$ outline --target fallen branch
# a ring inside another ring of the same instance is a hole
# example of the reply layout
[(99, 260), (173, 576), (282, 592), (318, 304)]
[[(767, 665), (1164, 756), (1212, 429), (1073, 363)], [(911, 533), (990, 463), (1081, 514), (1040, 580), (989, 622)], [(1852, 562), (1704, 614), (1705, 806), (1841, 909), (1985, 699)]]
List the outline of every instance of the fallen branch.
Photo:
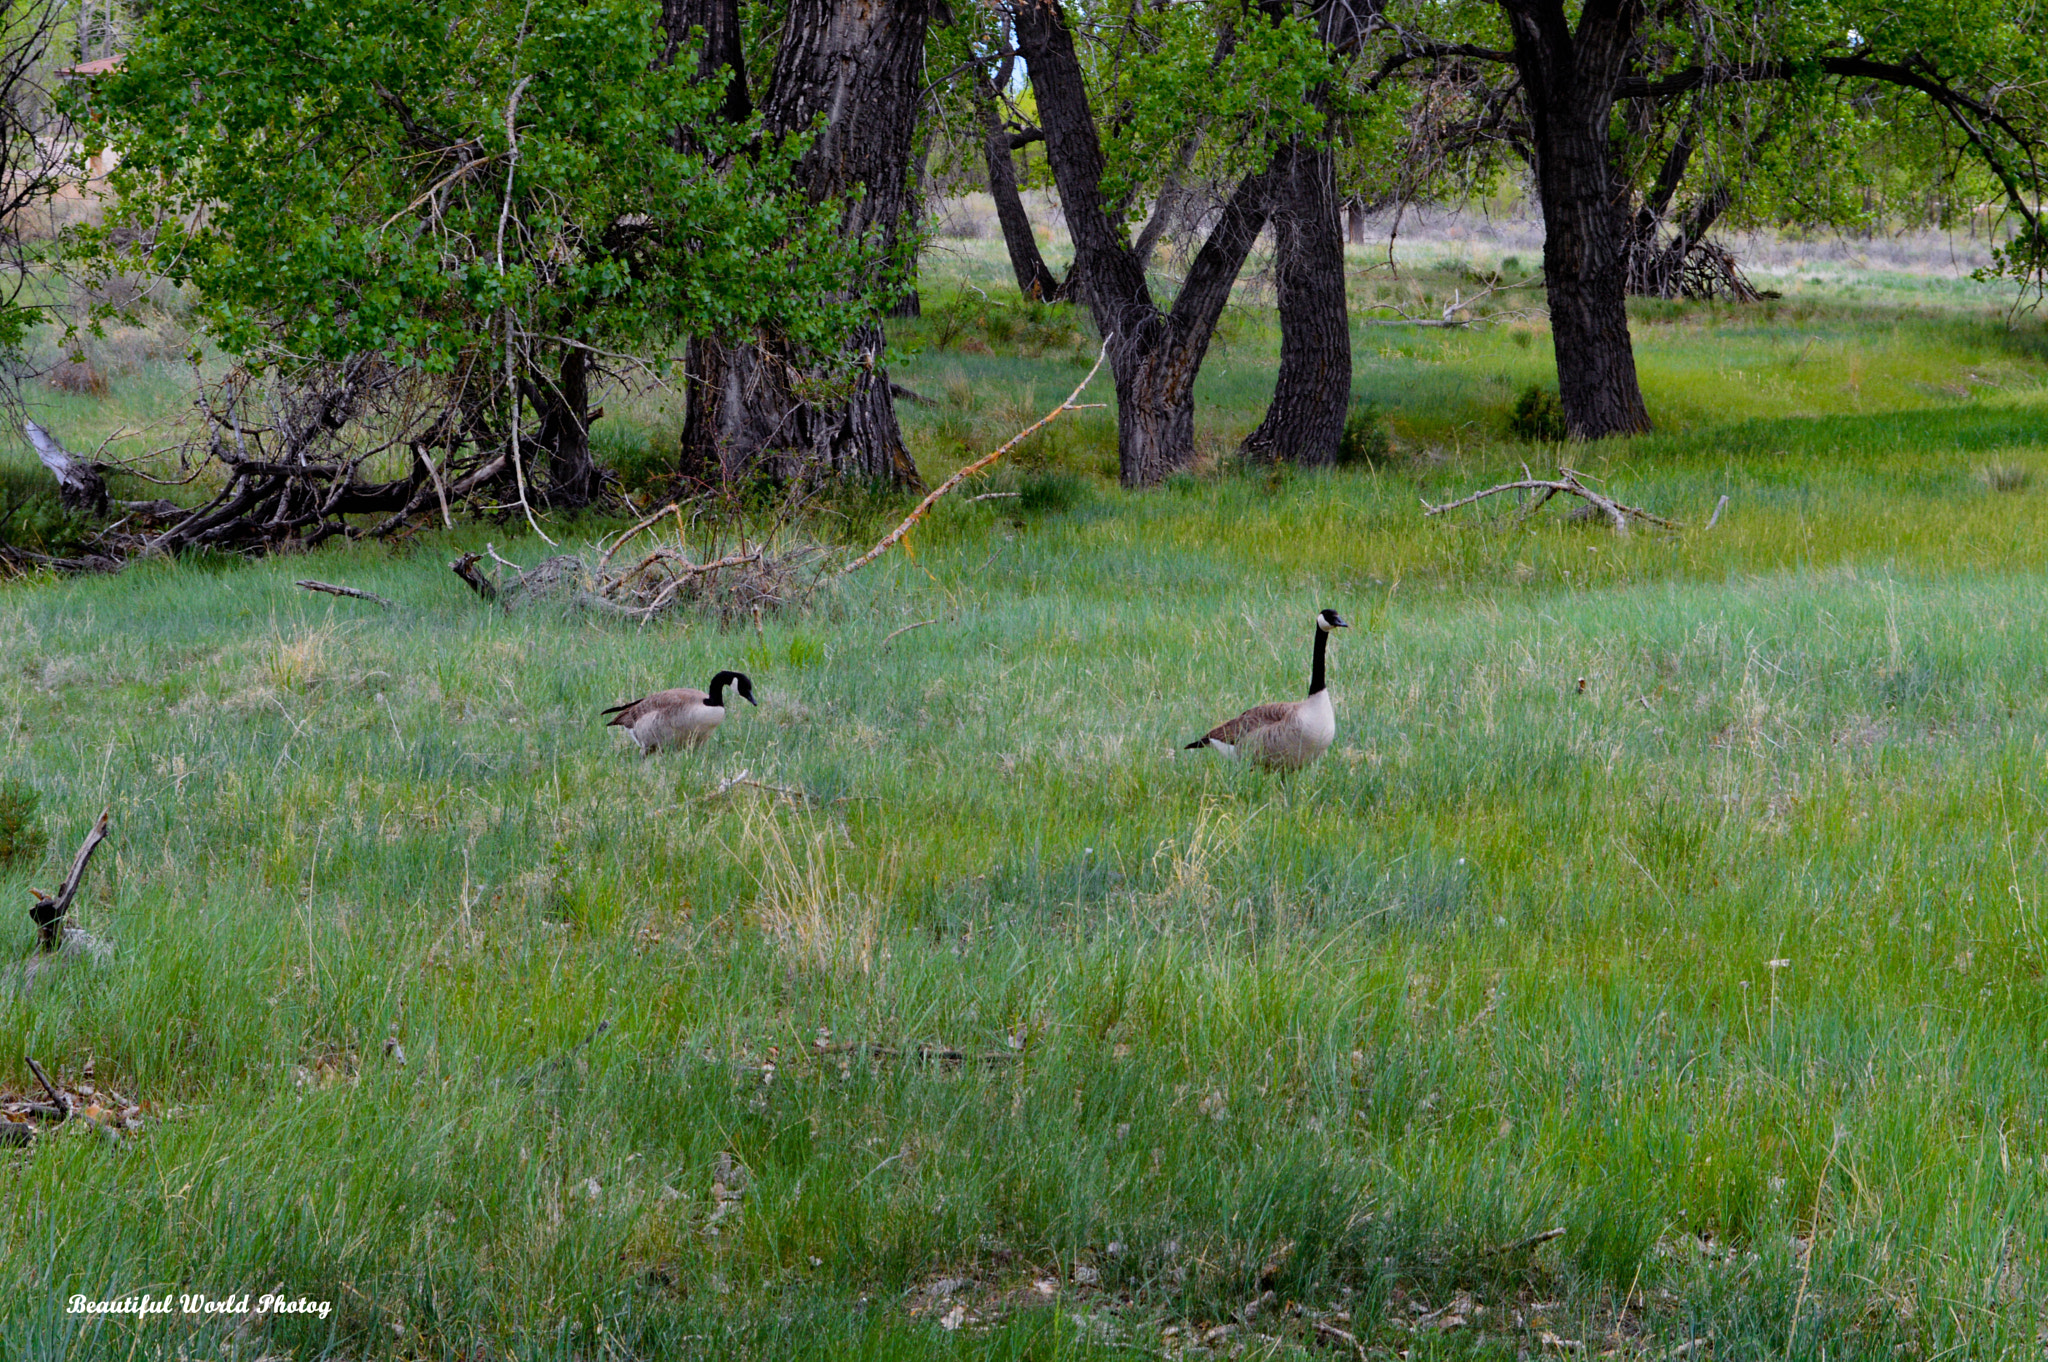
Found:
[(963, 467), (925, 497), (899, 525), (868, 551), (841, 569), (842, 575), (851, 573), (865, 566), (898, 542), (938, 501), (966, 479), (981, 472), (1023, 441), (1066, 411), (1078, 409), (1077, 399), (1090, 384), (1106, 358), (1108, 349), (1114, 338), (1113, 334), (1105, 338), (1095, 363), (1081, 382), (1060, 405), (989, 454)]
[(354, 588), (308, 579), (296, 581), (295, 585), (301, 588), (316, 592), (368, 601), (387, 608), (395, 608), (396, 602), (376, 594)]
[(1586, 486), (1574, 470), (1561, 468), (1557, 479), (1526, 478), (1497, 485), (1448, 503), (1433, 505), (1423, 498), (1425, 515), (1435, 516), (1504, 492), (1519, 490), (1539, 491), (1543, 494), (1523, 510), (1521, 518), (1526, 518), (1555, 495), (1562, 494), (1578, 497), (1605, 514), (1618, 534), (1627, 534), (1629, 518), (1633, 518), (1668, 529), (1680, 528), (1679, 523), (1635, 507), (1620, 503)]
[(736, 774), (725, 778), (704, 798), (713, 799), (724, 796), (737, 787), (745, 786), (763, 790), (786, 798), (799, 807), (809, 806), (812, 802), (807, 793), (799, 789), (790, 788), (752, 779), (748, 768), (743, 768)]
[(829, 1043), (815, 1042), (807, 1048), (809, 1053), (820, 1058), (836, 1056), (847, 1057), (863, 1054), (877, 1061), (908, 1058), (919, 1064), (935, 1063), (946, 1066), (961, 1067), (970, 1062), (986, 1066), (994, 1066), (1021, 1060), (1025, 1055), (1019, 1051), (1000, 1051), (971, 1054), (950, 1047), (920, 1044), (909, 1051), (872, 1042), (857, 1042)]
[(107, 837), (109, 828), (109, 812), (103, 809), (78, 851), (70, 872), (58, 894), (53, 897), (33, 889), (29, 890), (35, 901), (29, 911), (39, 933), (39, 949), (46, 953), (55, 951), (62, 942), (65, 918), (81, 884), (89, 859), (100, 843)]
[(1563, 1236), (1567, 1230), (1562, 1226), (1549, 1229), (1508, 1244), (1484, 1251), (1482, 1256), (1506, 1255), (1532, 1248)]
[(1020, 498), (1022, 493), (1013, 491), (997, 491), (982, 494), (966, 499), (967, 504), (971, 504), (994, 499), (1011, 499)]
[(598, 571), (601, 575), (612, 558), (627, 542), (671, 513), (679, 510), (679, 503), (671, 502), (641, 521), (619, 536), (603, 556), (598, 565)]
[[(1495, 283), (1468, 297), (1455, 288), (1451, 300), (1443, 306), (1438, 317), (1416, 317), (1398, 304), (1390, 303), (1377, 304), (1365, 310), (1387, 310), (1398, 314), (1394, 319), (1363, 318), (1363, 324), (1377, 326), (1412, 326), (1446, 328), (1461, 328), (1479, 321), (1519, 320), (1528, 317), (1524, 312), (1498, 313), (1483, 317), (1470, 315), (1473, 308), (1496, 292), (1532, 286), (1535, 281), (1533, 277), (1515, 284)], [(1461, 312), (1469, 315), (1460, 317)]]
[(71, 1101), (65, 1093), (54, 1085), (39, 1063), (31, 1057), (24, 1055), (25, 1060), (59, 1112), (58, 1120), (60, 1124), (70, 1116), (73, 1110)]
[(1314, 1321), (1314, 1333), (1320, 1338), (1325, 1338), (1351, 1348), (1361, 1359), (1367, 1356), (1365, 1348), (1352, 1333), (1322, 1321)]
[(898, 628), (885, 637), (882, 643), (882, 647), (886, 645), (897, 637), (908, 632), (927, 626), (936, 622), (936, 618), (924, 620)]
[(1704, 527), (1706, 531), (1714, 528), (1729, 502), (1728, 494), (1722, 494), (1719, 499), (1708, 521)]

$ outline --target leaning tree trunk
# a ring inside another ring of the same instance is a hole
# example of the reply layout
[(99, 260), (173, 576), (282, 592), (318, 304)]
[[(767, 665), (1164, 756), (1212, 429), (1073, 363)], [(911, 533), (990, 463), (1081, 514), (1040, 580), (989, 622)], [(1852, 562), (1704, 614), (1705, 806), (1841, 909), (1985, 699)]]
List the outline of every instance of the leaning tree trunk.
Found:
[[(1018, 187), (1013, 153), (1028, 141), (1011, 132), (1001, 121), (996, 84), (977, 68), (972, 85), (982, 125), (986, 170), (999, 224), (1020, 291), (1026, 299), (1048, 301), (1065, 297), (1063, 284), (1045, 263)], [(1002, 77), (1007, 80), (1010, 59), (1004, 59)]]
[(1346, 302), (1343, 251), (1332, 149), (1297, 141), (1281, 151), (1272, 171), (1277, 294), (1282, 335), (1279, 371), (1272, 403), (1260, 425), (1243, 441), (1242, 452), (1248, 456), (1314, 465), (1335, 463), (1349, 405), (1352, 377), (1351, 336)]
[[(906, 231), (913, 190), (910, 175), (926, 32), (935, 0), (877, 0), (845, 6), (826, 0), (793, 0), (784, 21), (776, 57), (760, 107), (769, 137), (797, 136), (825, 120), (795, 170), (796, 181), (813, 201), (844, 201), (841, 233), (866, 242), (902, 270), (915, 233)], [(828, 474), (914, 486), (920, 480), (897, 423), (888, 375), (880, 362), (886, 343), (878, 320), (857, 328), (838, 358), (840, 378), (821, 397), (812, 365), (778, 336), (694, 338), (686, 356), (688, 402), (680, 467), (686, 479), (732, 481), (760, 473), (779, 479)], [(735, 0), (672, 0), (677, 21), (691, 22), (691, 12), (705, 5), (736, 15)], [(848, 285), (867, 297), (877, 316), (901, 297), (899, 277), (892, 292), (876, 292), (859, 279)]]
[(1646, 431), (1651, 427), (1637, 376), (1625, 305), (1628, 228), (1625, 193), (1610, 154), (1608, 121), (1630, 44), (1640, 17), (1639, 0), (1587, 0), (1575, 32), (1560, 0), (1499, 0), (1514, 35), (1514, 60), (1526, 91), (1545, 228), (1545, 276), (1561, 399), (1569, 433), (1580, 440)]
[(1238, 272), (1264, 225), (1270, 172), (1248, 177), (1237, 186), (1191, 266), (1170, 310), (1160, 310), (1151, 296), (1141, 261), (1106, 207), (1100, 187), (1105, 163), (1072, 34), (1056, 0), (1014, 0), (1012, 15), (1019, 47), (1026, 59), (1050, 161), (1076, 251), (1072, 269), (1107, 345), (1117, 396), (1121, 482), (1128, 487), (1152, 486), (1194, 460), (1192, 386)]

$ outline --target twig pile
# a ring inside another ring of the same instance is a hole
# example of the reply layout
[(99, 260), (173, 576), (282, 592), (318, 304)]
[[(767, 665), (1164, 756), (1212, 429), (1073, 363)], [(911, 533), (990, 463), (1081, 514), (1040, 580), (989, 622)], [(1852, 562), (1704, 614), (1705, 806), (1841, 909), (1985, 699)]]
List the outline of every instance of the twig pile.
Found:
[(495, 579), (480, 570), (482, 556), (469, 552), (449, 565), (478, 595), (512, 612), (540, 604), (595, 610), (644, 623), (674, 609), (691, 609), (728, 625), (807, 603), (819, 585), (825, 549), (809, 543), (782, 549), (773, 537), (713, 558), (690, 555), (680, 523), (674, 540), (659, 540), (622, 569), (612, 569), (613, 560), (624, 545), (679, 508), (672, 504), (619, 536), (603, 553), (556, 555), (527, 570), (498, 557), (491, 545), (486, 550), (499, 565)]

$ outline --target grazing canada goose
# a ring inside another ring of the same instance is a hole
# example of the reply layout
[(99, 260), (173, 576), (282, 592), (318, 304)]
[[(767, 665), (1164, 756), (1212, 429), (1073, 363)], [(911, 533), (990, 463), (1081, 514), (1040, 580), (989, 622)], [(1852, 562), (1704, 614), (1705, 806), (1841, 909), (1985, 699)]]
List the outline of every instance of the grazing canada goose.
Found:
[(725, 689), (732, 682), (741, 697), (756, 705), (750, 679), (744, 674), (724, 669), (711, 679), (709, 693), (688, 687), (662, 691), (601, 712), (613, 716), (606, 725), (623, 727), (645, 755), (674, 744), (700, 745), (720, 726), (726, 714)]
[(1265, 704), (1249, 709), (1186, 746), (1189, 750), (1207, 747), (1228, 756), (1240, 757), (1266, 767), (1289, 771), (1303, 767), (1326, 751), (1335, 737), (1334, 713), (1325, 680), (1325, 653), (1330, 630), (1351, 627), (1334, 610), (1324, 609), (1316, 616), (1311, 685), (1306, 699)]

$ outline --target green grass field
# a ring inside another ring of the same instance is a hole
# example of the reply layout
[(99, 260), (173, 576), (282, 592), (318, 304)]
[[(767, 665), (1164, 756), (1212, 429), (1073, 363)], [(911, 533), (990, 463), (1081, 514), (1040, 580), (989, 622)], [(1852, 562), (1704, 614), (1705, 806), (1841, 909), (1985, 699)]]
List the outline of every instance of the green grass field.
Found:
[[(1382, 464), (1313, 475), (1241, 468), (1226, 458), (1269, 392), (1276, 332), (1249, 288), (1202, 382), (1203, 465), (1153, 493), (1117, 491), (1108, 411), (1063, 421), (982, 485), (1019, 498), (945, 503), (902, 552), (754, 628), (486, 608), (446, 568), (463, 546), (530, 563), (551, 551), (509, 526), (255, 563), (197, 560), (0, 587), (0, 775), (32, 786), (48, 851), (0, 870), (0, 903), (58, 879), (93, 815), (113, 811), (76, 917), (117, 951), (0, 996), (0, 1080), (32, 1094), (24, 1056), (144, 1104), (143, 1128), (113, 1139), (81, 1118), (0, 1159), (0, 1347), (31, 1358), (1287, 1357), (2038, 1358), (2048, 1299), (2048, 341), (1972, 284), (1847, 274), (1752, 308), (1647, 305), (1635, 325), (1657, 435), (1572, 452), (1576, 468), (1686, 527), (1629, 535), (1494, 503), (1429, 520), (1421, 506), (1557, 460), (1501, 436), (1515, 394), (1549, 375), (1548, 334), (1527, 318), (1455, 332), (1359, 326), (1357, 394), (1386, 411), (1395, 449)], [(1095, 353), (1074, 318), (983, 303), (1001, 279), (988, 252), (935, 269), (895, 374), (935, 404), (902, 409), (928, 477), (991, 447), (1066, 394)], [(1291, 783), (1177, 749), (1220, 718), (1304, 688), (1311, 614), (1328, 604), (1359, 626), (1331, 645), (1337, 747)], [(724, 666), (751, 671), (761, 696), (701, 753), (639, 759), (596, 711)], [(333, 1302), (332, 1314), (85, 1319), (68, 1298), (273, 1292)], [(51, 423), (77, 447), (175, 402), (172, 371), (141, 365), (102, 399), (51, 399)], [(680, 420), (660, 394), (610, 398), (605, 447), (626, 467), (651, 468)], [(847, 500), (801, 528), (849, 544), (872, 538), (897, 504)], [(1387, 282), (1360, 261), (1353, 291), (1442, 300), (1463, 276), (1436, 264)], [(386, 594), (393, 611), (294, 590), (307, 575)], [(608, 525), (555, 526), (576, 547)]]

